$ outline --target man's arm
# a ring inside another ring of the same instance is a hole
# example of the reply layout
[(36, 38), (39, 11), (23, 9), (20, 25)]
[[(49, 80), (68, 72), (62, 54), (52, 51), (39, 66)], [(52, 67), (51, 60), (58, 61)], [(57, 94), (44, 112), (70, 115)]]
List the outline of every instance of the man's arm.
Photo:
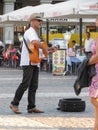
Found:
[(48, 55), (48, 50), (40, 43), (41, 42), (37, 40), (33, 40), (32, 42), (31, 40), (31, 44), (33, 44), (38, 50), (39, 48), (42, 49), (43, 52), (46, 58)]

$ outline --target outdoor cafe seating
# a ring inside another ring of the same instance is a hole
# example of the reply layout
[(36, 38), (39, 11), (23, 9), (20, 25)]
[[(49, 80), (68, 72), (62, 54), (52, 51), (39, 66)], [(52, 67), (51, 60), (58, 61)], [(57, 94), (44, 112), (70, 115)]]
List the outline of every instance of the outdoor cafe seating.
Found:
[(68, 71), (71, 73), (69, 74), (75, 74), (76, 76), (77, 72), (77, 69), (79, 65), (86, 57), (86, 56), (82, 54), (83, 55), (76, 54), (78, 55), (72, 56), (67, 56), (66, 59)]

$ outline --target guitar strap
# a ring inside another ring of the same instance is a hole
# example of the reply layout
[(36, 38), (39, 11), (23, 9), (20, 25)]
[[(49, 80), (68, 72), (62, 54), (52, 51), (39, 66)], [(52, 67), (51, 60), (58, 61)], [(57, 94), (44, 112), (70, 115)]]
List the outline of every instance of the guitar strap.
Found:
[(32, 51), (30, 50), (24, 37), (23, 38), (24, 42), (29, 53), (32, 53)]
[[(32, 53), (32, 51), (30, 50), (24, 37), (23, 36), (23, 40), (29, 53)], [(30, 66), (31, 64), (31, 62), (29, 61)]]

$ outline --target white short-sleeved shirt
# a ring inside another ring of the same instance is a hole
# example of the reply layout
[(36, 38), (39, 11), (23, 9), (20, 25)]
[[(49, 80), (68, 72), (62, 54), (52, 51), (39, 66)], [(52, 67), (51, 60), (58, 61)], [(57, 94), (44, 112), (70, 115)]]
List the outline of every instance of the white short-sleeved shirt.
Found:
[[(26, 46), (24, 42), (23, 43), (21, 55), (20, 66), (25, 66), (30, 64), (29, 55), (29, 53)], [(32, 40), (36, 40), (40, 41), (40, 40), (35, 30), (31, 27), (24, 33), (24, 37), (27, 42), (28, 45)], [(33, 65), (38, 65), (40, 64), (30, 63)]]
[(86, 39), (85, 42), (84, 49), (85, 47), (85, 52), (91, 52), (91, 47), (94, 41), (92, 38), (88, 38), (90, 39)]

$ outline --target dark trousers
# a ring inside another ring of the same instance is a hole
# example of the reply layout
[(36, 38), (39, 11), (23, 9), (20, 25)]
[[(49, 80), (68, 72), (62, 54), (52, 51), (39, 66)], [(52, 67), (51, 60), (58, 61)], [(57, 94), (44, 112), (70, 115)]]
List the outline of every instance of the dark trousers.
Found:
[(23, 66), (23, 77), (22, 82), (17, 89), (13, 100), (11, 103), (14, 105), (18, 106), (21, 99), (24, 93), (27, 89), (28, 87), (28, 104), (27, 109), (31, 109), (35, 107), (35, 101), (36, 91), (38, 87), (38, 82), (39, 68), (37, 66), (33, 66), (32, 65), (28, 66)]
[(85, 54), (88, 59), (92, 56), (92, 52), (85, 52)]

